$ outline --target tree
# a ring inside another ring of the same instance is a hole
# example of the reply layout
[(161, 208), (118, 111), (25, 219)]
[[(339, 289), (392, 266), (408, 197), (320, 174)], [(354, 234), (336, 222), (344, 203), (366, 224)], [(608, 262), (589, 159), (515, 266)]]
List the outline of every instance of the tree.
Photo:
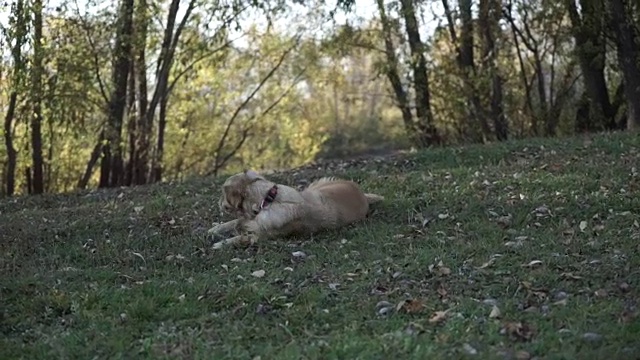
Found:
[(441, 140), (435, 127), (433, 115), (431, 111), (429, 81), (427, 70), (426, 58), (424, 54), (425, 48), (420, 36), (413, 0), (400, 0), (401, 7), (401, 11), (404, 17), (405, 27), (411, 52), (411, 65), (413, 69), (414, 90), (416, 95), (416, 104), (417, 122), (416, 127), (418, 132), (419, 144), (423, 147), (440, 144)]
[(27, 42), (27, 36), (29, 27), (28, 22), (27, 11), (24, 0), (17, 0), (12, 6), (10, 18), (9, 27), (2, 30), (7, 43), (12, 43), (11, 47), (11, 58), (13, 63), (13, 67), (11, 77), (11, 89), (9, 95), (9, 101), (4, 119), (4, 137), (7, 154), (7, 166), (5, 171), (6, 193), (9, 197), (14, 194), (15, 190), (17, 159), (17, 151), (14, 144), (14, 134), (15, 120), (19, 94), (24, 85), (24, 79), (26, 71), (26, 64), (23, 53), (23, 47)]
[(609, 0), (609, 15), (612, 22), (611, 26), (614, 30), (618, 61), (620, 67), (622, 71), (624, 82), (624, 92), (627, 104), (627, 129), (634, 131), (640, 130), (640, 87), (639, 48), (637, 28), (633, 21), (631, 9), (626, 0)]
[(42, 124), (43, 88), (44, 58), (44, 51), (42, 42), (43, 38), (42, 34), (43, 26), (43, 5), (42, 0), (34, 0), (32, 7), (33, 11), (33, 63), (31, 71), (32, 76), (31, 81), (31, 91), (30, 98), (33, 108), (31, 120), (32, 173), (29, 188), (36, 194), (40, 194), (44, 192), (44, 169), (42, 147)]
[(508, 139), (509, 127), (504, 113), (503, 100), (503, 80), (497, 65), (497, 61), (499, 54), (499, 47), (496, 43), (495, 36), (500, 30), (499, 23), (502, 13), (500, 0), (480, 0), (480, 7), (479, 24), (483, 33), (483, 58), (485, 62), (484, 67), (491, 78), (490, 107), (490, 113), (493, 120), (496, 137), (499, 141), (504, 141)]
[(599, 0), (580, 0), (581, 13), (577, 10), (576, 0), (565, 0), (572, 26), (575, 43), (575, 50), (579, 61), (588, 100), (588, 116), (576, 118), (576, 131), (589, 131), (616, 128), (615, 117), (615, 111), (612, 106), (609, 95), (605, 74), (606, 45), (604, 35), (604, 26), (606, 20), (604, 16), (604, 2)]
[(107, 115), (108, 119), (104, 130), (102, 150), (101, 169), (99, 187), (112, 187), (122, 185), (123, 179), (123, 154), (121, 141), (123, 120), (125, 112), (128, 77), (130, 72), (133, 35), (133, 22), (134, 0), (122, 0), (119, 8), (118, 23), (114, 51), (114, 64), (112, 72), (112, 90), (109, 100)]

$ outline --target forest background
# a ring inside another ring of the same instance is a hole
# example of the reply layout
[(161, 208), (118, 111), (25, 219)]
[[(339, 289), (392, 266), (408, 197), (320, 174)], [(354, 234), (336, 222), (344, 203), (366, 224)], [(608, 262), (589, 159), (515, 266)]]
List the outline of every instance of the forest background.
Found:
[(367, 0), (340, 0), (336, 3), (319, 0), (118, 0), (14, 0), (0, 5), (0, 102), (3, 144), (0, 148), (0, 196), (134, 185), (181, 180), (186, 177), (223, 174), (249, 167), (260, 170), (295, 167), (315, 160), (435, 146), (491, 142), (542, 136), (564, 136), (587, 132), (635, 131), (640, 127), (639, 2), (628, 0)]

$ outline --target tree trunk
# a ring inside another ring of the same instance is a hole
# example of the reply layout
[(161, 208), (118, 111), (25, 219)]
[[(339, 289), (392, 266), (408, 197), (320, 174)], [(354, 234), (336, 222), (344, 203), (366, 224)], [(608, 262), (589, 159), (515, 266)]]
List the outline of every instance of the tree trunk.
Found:
[(31, 101), (33, 106), (33, 112), (31, 115), (31, 136), (32, 158), (32, 167), (33, 171), (32, 176), (32, 185), (33, 193), (40, 194), (44, 192), (44, 180), (42, 144), (42, 129), (41, 131), (42, 119), (43, 85), (44, 59), (42, 40), (42, 17), (43, 7), (42, 0), (35, 0), (33, 4), (34, 22), (33, 56)]
[(627, 5), (625, 0), (609, 0), (609, 4), (617, 51), (618, 61), (623, 74), (624, 82), (624, 92), (627, 103), (627, 130), (636, 131), (640, 130), (640, 70), (638, 66), (638, 58), (639, 52), (637, 31), (635, 26), (631, 17), (631, 9)]
[(153, 182), (159, 182), (162, 180), (163, 172), (163, 163), (164, 139), (166, 124), (166, 113), (168, 100), (166, 96), (163, 96), (160, 103), (160, 108), (158, 128), (158, 134), (156, 151), (156, 155), (154, 158), (153, 176), (152, 177)]
[[(447, 20), (452, 43), (455, 45), (457, 54), (456, 59), (468, 104), (467, 115), (467, 127), (473, 130), (473, 141), (485, 142), (491, 133), (486, 114), (476, 87), (475, 82), (476, 68), (474, 58), (474, 30), (472, 14), (472, 0), (463, 0), (459, 1), (459, 8), (462, 25), (461, 29), (460, 42), (458, 39), (455, 21), (448, 0), (442, 0), (442, 2)], [(480, 125), (481, 131), (479, 134), (476, 128), (477, 121)]]
[(17, 100), (17, 93), (14, 87), (11, 94), (6, 115), (5, 113), (4, 130), (4, 138), (7, 151), (6, 186), (6, 192), (7, 196), (12, 196), (15, 191), (15, 177), (17, 162), (17, 152), (13, 144), (13, 121), (15, 116), (15, 112)]
[[(416, 134), (415, 133), (413, 118), (407, 94), (402, 84), (398, 71), (398, 61), (395, 52), (395, 48), (392, 36), (392, 30), (388, 19), (386, 13), (383, 0), (376, 0), (381, 20), (383, 32), (383, 36), (385, 45), (385, 56), (386, 58), (385, 73), (390, 83), (395, 95), (396, 101), (396, 105), (401, 112), (403, 121), (407, 134), (413, 139)], [(415, 144), (419, 141), (413, 140)]]
[(150, 166), (149, 161), (150, 139), (153, 126), (153, 118), (147, 118), (148, 104), (147, 79), (146, 76), (146, 42), (148, 23), (149, 20), (146, 0), (140, 0), (137, 5), (136, 11), (135, 42), (135, 62), (134, 66), (136, 77), (137, 87), (138, 109), (136, 129), (136, 138), (135, 151), (132, 158), (129, 160), (133, 162), (132, 170), (133, 172), (133, 183), (139, 185), (147, 183), (147, 178)]
[(123, 170), (122, 147), (121, 143), (123, 119), (127, 100), (126, 96), (127, 92), (128, 76), (130, 71), (132, 40), (132, 21), (134, 4), (133, 0), (122, 0), (120, 7), (119, 24), (116, 36), (114, 55), (115, 59), (112, 77), (113, 88), (108, 105), (108, 122), (106, 126), (106, 141), (103, 147), (103, 155), (101, 163), (101, 174), (99, 187), (112, 187), (120, 185), (123, 179)]
[(420, 37), (418, 25), (414, 7), (413, 0), (401, 0), (401, 10), (403, 14), (412, 58), (413, 77), (416, 96), (415, 102), (417, 119), (416, 129), (418, 130), (419, 138), (419, 145), (425, 147), (439, 144), (441, 140), (434, 124), (434, 120), (430, 105), (430, 94), (426, 60), (424, 54), (424, 47)]
[(165, 30), (161, 47), (156, 75), (156, 85), (155, 90), (146, 112), (146, 117), (145, 124), (151, 128), (156, 108), (160, 103), (161, 111), (158, 129), (158, 137), (157, 142), (158, 146), (155, 150), (151, 170), (151, 182), (160, 181), (162, 176), (162, 163), (163, 149), (159, 147), (164, 145), (164, 134), (166, 123), (166, 107), (170, 93), (168, 82), (170, 73), (173, 63), (177, 46), (182, 32), (195, 6), (195, 0), (191, 0), (180, 23), (175, 27), (176, 19), (180, 2), (179, 0), (172, 0), (170, 6)]
[(580, 0), (582, 15), (578, 13), (575, 0), (566, 0), (567, 7), (572, 25), (575, 42), (575, 46), (583, 76), (585, 88), (590, 101), (589, 118), (579, 126), (585, 126), (587, 131), (594, 131), (615, 128), (615, 119), (608, 92), (605, 76), (606, 45), (603, 33), (603, 21), (604, 3), (599, 0)]
[(491, 80), (491, 89), (490, 100), (491, 116), (493, 120), (496, 137), (499, 141), (504, 141), (508, 139), (508, 125), (503, 108), (503, 91), (502, 87), (503, 81), (497, 65), (498, 52), (499, 48), (496, 45), (494, 35), (499, 29), (499, 23), (501, 16), (501, 7), (500, 0), (480, 0), (480, 15), (479, 22), (482, 29), (484, 39), (483, 44), (483, 58)]
[(25, 8), (24, 0), (19, 0), (13, 4), (11, 21), (10, 24), (14, 30), (14, 44), (11, 50), (11, 54), (13, 61), (12, 86), (11, 92), (9, 96), (9, 102), (4, 120), (4, 137), (7, 154), (6, 183), (6, 192), (8, 196), (12, 196), (15, 192), (15, 186), (17, 163), (17, 151), (15, 148), (13, 134), (15, 115), (18, 98), (18, 92), (24, 84), (23, 78), (25, 70), (25, 63), (22, 54), (22, 47), (27, 40), (27, 19), (25, 16)]

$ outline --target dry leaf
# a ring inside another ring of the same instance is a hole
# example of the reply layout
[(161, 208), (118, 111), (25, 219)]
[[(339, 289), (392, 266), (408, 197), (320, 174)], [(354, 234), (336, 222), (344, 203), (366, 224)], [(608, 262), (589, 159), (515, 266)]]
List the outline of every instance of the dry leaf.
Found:
[(543, 264), (541, 260), (534, 260), (530, 262), (530, 263), (522, 265), (524, 267), (532, 267)]
[(583, 277), (572, 274), (574, 273), (569, 272), (565, 272), (560, 275), (561, 278), (576, 280), (579, 280), (583, 278)]
[(515, 359), (520, 360), (529, 360), (531, 357), (530, 353), (527, 352), (523, 350), (522, 350), (515, 352)]
[(495, 258), (491, 258), (490, 260), (481, 265), (478, 269), (484, 269), (490, 266), (495, 262)]
[(580, 222), (579, 226), (580, 230), (584, 232), (586, 230), (587, 226), (587, 221), (584, 221), (584, 220)]
[(598, 289), (600, 290), (596, 290), (594, 293), (595, 296), (601, 298), (606, 297), (608, 294), (606, 290), (604, 289)]
[(255, 277), (260, 278), (264, 277), (266, 273), (265, 270), (258, 270), (251, 273), (251, 275)]
[(134, 206), (134, 210), (136, 213), (140, 213), (144, 208), (143, 206), (136, 206), (135, 208)]
[(410, 300), (405, 300), (399, 303), (396, 309), (398, 311), (403, 311), (407, 313), (408, 314), (413, 314), (421, 312), (424, 308), (424, 306), (422, 302), (418, 299), (408, 299)]
[(438, 323), (446, 319), (450, 310), (446, 310), (444, 311), (436, 311), (429, 320), (429, 323)]
[(520, 322), (508, 322), (504, 324), (501, 333), (505, 334), (518, 340), (526, 341), (530, 340), (533, 336), (533, 330), (528, 324)]
[(489, 318), (493, 319), (498, 318), (501, 316), (501, 312), (499, 308), (495, 305), (494, 305), (489, 316)]

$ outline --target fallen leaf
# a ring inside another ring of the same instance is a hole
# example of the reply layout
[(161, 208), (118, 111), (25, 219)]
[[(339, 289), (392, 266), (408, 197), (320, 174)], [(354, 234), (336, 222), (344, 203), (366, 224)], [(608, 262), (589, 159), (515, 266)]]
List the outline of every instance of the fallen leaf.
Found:
[(583, 277), (572, 274), (574, 273), (569, 272), (565, 272), (560, 275), (561, 278), (576, 280), (579, 280), (583, 278)]
[(136, 206), (135, 208), (134, 206), (134, 210), (136, 213), (140, 213), (144, 208), (143, 206)]
[(292, 253), (292, 255), (294, 258), (298, 258), (303, 259), (307, 257), (306, 253), (305, 253), (301, 251), (296, 251)]
[(251, 273), (251, 275), (255, 277), (260, 278), (264, 277), (266, 273), (265, 270), (258, 270)]
[(405, 300), (401, 302), (397, 308), (398, 311), (403, 311), (407, 313), (408, 314), (413, 314), (421, 312), (424, 308), (424, 306), (422, 302), (418, 299), (408, 299), (410, 300)]
[(490, 260), (482, 264), (478, 269), (484, 269), (490, 266), (494, 263), (495, 263), (495, 258), (491, 258)]
[(436, 311), (429, 320), (429, 323), (437, 323), (441, 322), (446, 319), (450, 310), (447, 310), (443, 311)]
[(509, 336), (513, 338), (518, 340), (525, 341), (531, 340), (533, 336), (533, 330), (528, 324), (521, 322), (506, 322), (503, 326), (501, 333)]
[(587, 226), (587, 221), (583, 221), (585, 220), (581, 221), (579, 225), (579, 229), (583, 232), (586, 230)]
[(469, 344), (468, 343), (464, 343), (463, 345), (463, 349), (467, 354), (471, 355), (475, 355), (479, 352), (476, 349)]
[(600, 290), (596, 290), (594, 293), (595, 296), (601, 298), (606, 297), (608, 294), (606, 290), (604, 289), (598, 289)]
[(521, 265), (524, 267), (532, 267), (543, 264), (541, 260), (533, 260), (527, 264)]
[(501, 316), (501, 312), (499, 308), (495, 305), (494, 305), (490, 313), (489, 318), (493, 319), (498, 318)]

